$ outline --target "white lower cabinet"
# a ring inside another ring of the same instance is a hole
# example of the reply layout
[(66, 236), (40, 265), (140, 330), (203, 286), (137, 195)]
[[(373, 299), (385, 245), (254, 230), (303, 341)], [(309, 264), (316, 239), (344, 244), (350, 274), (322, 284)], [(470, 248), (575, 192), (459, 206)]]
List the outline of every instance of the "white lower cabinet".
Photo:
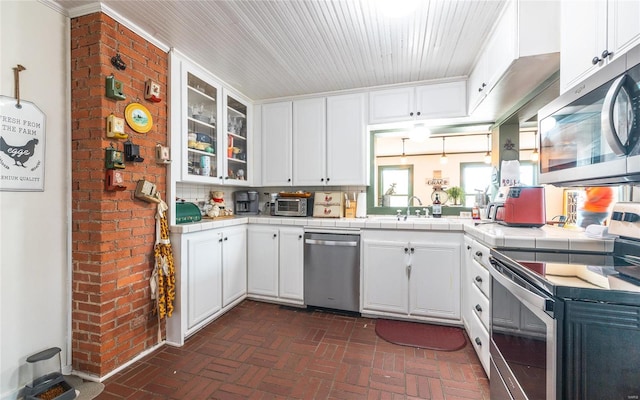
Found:
[(485, 265), (488, 261), (490, 249), (471, 238), (465, 236), (465, 258), (462, 289), (463, 293), (462, 314), (464, 325), (470, 340), (487, 375), (490, 374), (490, 317), (490, 274)]
[(304, 231), (302, 227), (271, 226), (265, 225), (251, 225), (248, 229), (248, 295), (252, 298), (298, 305), (304, 304), (304, 295), (303, 288), (304, 284), (303, 271)]
[(461, 233), (419, 232), (366, 231), (362, 233), (363, 277), (363, 314), (393, 315), (424, 320), (441, 320), (449, 322), (460, 320), (460, 305)]
[(223, 253), (222, 269), (223, 287), (222, 291), (223, 297), (223, 308), (229, 305), (237, 300), (246, 296), (247, 292), (247, 233), (246, 226), (223, 230)]
[(167, 340), (169, 344), (181, 346), (186, 338), (200, 329), (246, 297), (246, 229), (246, 225), (206, 230), (198, 232), (171, 235), (176, 273), (176, 297), (173, 317), (167, 319)]

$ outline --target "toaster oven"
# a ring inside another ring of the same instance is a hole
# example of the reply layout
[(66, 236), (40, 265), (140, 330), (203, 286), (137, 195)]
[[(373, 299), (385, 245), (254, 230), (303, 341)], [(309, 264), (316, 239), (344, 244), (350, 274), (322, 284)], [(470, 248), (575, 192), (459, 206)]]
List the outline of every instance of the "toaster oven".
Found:
[(278, 197), (275, 199), (273, 215), (279, 216), (302, 217), (310, 216), (313, 211), (313, 197), (306, 198), (290, 197)]

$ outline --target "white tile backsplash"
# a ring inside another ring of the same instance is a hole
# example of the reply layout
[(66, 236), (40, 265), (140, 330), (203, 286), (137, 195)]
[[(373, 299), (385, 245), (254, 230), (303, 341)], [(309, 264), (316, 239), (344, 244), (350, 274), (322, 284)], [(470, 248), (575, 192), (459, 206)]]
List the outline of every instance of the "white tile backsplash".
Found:
[(256, 190), (259, 194), (260, 210), (263, 204), (270, 200), (270, 193), (289, 192), (294, 192), (300, 190), (313, 193), (318, 191), (336, 191), (347, 192), (352, 199), (354, 193), (358, 193), (362, 190), (366, 191), (366, 187), (355, 186), (333, 187), (326, 186), (312, 187), (245, 187), (217, 185), (211, 185), (182, 182), (176, 182), (176, 197), (185, 201), (196, 203), (199, 201), (207, 201), (211, 199), (210, 191), (223, 191), (225, 202), (229, 205), (233, 206), (233, 192), (241, 190)]

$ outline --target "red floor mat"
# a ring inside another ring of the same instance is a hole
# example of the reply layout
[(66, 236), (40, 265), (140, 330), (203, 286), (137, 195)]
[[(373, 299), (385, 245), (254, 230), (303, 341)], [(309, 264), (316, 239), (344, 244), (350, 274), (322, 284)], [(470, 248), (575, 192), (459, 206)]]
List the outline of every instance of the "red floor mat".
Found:
[(376, 321), (376, 326), (375, 330), (378, 336), (392, 343), (400, 345), (443, 351), (454, 351), (460, 349), (465, 346), (466, 340), (464, 331), (460, 328), (421, 323), (380, 319)]

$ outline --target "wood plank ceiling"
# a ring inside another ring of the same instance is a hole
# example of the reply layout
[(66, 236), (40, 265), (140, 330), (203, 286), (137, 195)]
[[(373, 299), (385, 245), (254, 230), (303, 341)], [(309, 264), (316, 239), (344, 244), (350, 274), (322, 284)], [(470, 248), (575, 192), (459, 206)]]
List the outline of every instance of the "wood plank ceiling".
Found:
[[(242, 0), (210, 1), (104, 0), (100, 6), (125, 18), (165, 45), (176, 49), (254, 101), (314, 93), (464, 76), (468, 75), (479, 52), (506, 0)], [(73, 17), (88, 9), (95, 1), (73, 0), (56, 0), (57, 4)], [(381, 10), (382, 1), (390, 2), (396, 12), (406, 3), (414, 3), (415, 9), (404, 16), (386, 17)]]

